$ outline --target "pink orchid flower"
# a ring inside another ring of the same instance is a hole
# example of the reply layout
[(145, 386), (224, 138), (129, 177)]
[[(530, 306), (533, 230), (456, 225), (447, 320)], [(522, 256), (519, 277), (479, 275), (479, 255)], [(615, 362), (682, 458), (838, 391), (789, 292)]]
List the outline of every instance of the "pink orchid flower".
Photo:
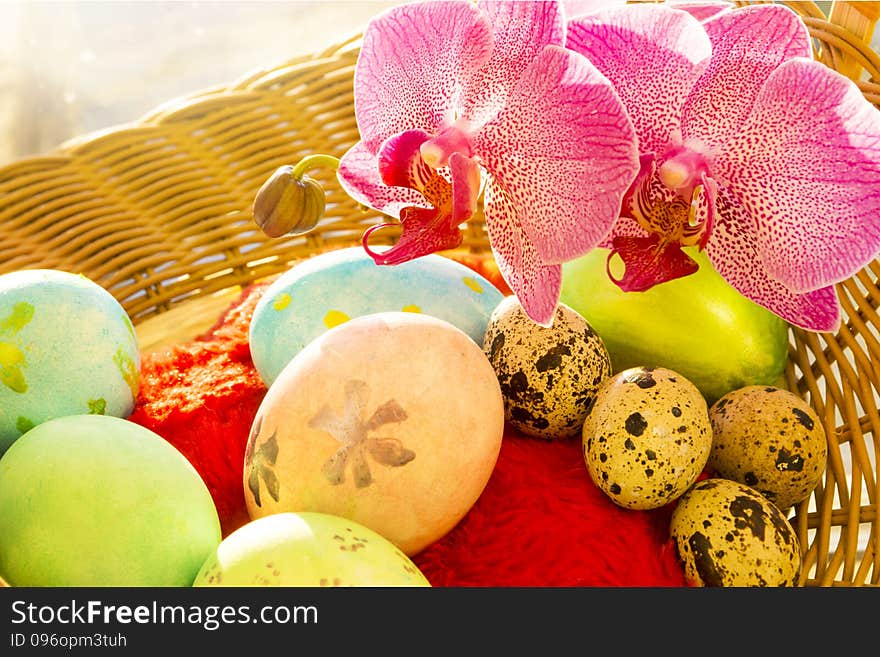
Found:
[(372, 20), (366, 29), (355, 73), (355, 112), (361, 140), (342, 156), (337, 174), (345, 192), (363, 204), (400, 220), (402, 233), (395, 246), (376, 253), (367, 245), (371, 233), (390, 224), (374, 226), (364, 234), (364, 246), (378, 264), (397, 264), (436, 251), (454, 248), (462, 242), (460, 226), (476, 212), (478, 196), (483, 192), (485, 219), (490, 243), (501, 272), (529, 316), (539, 324), (550, 325), (559, 298), (562, 263), (589, 252), (606, 236), (619, 213), (623, 197), (639, 168), (634, 128), (612, 86), (585, 57), (565, 48), (565, 13), (556, 2), (473, 2), (458, 0), (399, 5)]
[(880, 251), (880, 114), (849, 80), (813, 59), (808, 30), (794, 12), (781, 5), (759, 5), (713, 12), (703, 23), (687, 12), (660, 5), (633, 5), (597, 13), (570, 21), (567, 46), (587, 56), (613, 83), (627, 108), (638, 135), (642, 169), (624, 203), (623, 215), (603, 244), (622, 259), (626, 270), (617, 283), (623, 290), (643, 290), (661, 282), (692, 273), (698, 266), (680, 247), (689, 245), (704, 248), (713, 266), (737, 291), (797, 326), (817, 332), (838, 329), (841, 309), (833, 286), (866, 266)]

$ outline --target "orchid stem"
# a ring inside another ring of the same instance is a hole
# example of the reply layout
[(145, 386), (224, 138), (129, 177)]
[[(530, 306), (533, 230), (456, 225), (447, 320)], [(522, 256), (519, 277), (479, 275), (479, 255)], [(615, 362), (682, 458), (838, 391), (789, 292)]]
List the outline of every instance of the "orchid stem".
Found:
[(314, 168), (323, 167), (329, 168), (335, 171), (339, 168), (340, 159), (333, 156), (321, 154), (313, 154), (305, 157), (295, 166), (292, 172), (292, 176), (297, 180), (301, 180), (306, 171)]

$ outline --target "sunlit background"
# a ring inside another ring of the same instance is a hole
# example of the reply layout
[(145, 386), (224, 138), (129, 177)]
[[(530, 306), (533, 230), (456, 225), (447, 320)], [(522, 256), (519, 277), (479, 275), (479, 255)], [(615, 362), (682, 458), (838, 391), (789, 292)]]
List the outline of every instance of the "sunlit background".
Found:
[(397, 3), (390, 0), (256, 1), (57, 1), (37, 0), (16, 2), (0, 1), (0, 165), (27, 155), (46, 153), (68, 139), (97, 130), (133, 121), (162, 103), (214, 85), (229, 83), (258, 68), (269, 68), (300, 55), (320, 51), (362, 30), (372, 16)]

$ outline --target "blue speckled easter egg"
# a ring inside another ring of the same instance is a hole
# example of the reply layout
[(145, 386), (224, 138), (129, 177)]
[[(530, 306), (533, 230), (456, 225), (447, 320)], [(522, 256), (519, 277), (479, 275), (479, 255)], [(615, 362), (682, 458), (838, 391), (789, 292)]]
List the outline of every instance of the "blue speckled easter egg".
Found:
[(398, 311), (422, 313), (450, 322), (481, 346), (490, 315), (505, 296), (491, 282), (467, 266), (440, 255), (432, 254), (398, 265), (377, 265), (362, 247), (352, 247), (322, 253), (298, 264), (274, 281), (266, 290), (255, 308), (250, 325), (250, 351), (255, 366), (265, 385), (270, 385), (289, 361), (312, 340), (331, 328), (355, 317), (381, 312)]
[(121, 305), (107, 290), (84, 276), (53, 269), (29, 269), (0, 275), (0, 454), (29, 429), (49, 419), (76, 414), (99, 414), (124, 418), (132, 413), (139, 386), (140, 359), (136, 334), (129, 317)]

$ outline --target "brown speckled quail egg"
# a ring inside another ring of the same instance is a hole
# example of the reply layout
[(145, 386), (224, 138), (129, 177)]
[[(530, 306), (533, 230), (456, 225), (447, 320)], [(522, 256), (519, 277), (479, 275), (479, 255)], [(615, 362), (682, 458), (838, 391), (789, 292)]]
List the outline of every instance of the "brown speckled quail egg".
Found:
[(544, 439), (572, 438), (578, 435), (601, 382), (611, 374), (610, 356), (601, 338), (581, 315), (564, 304), (558, 304), (551, 327), (543, 327), (529, 318), (515, 296), (506, 296), (490, 315), (484, 339), (483, 349), (494, 368), (503, 393), (506, 422), (525, 434)]
[(776, 387), (748, 386), (730, 392), (720, 398), (708, 409), (715, 436), (707, 467), (719, 476), (746, 484), (756, 489), (782, 510), (786, 510), (809, 497), (824, 473), (827, 459), (827, 444), (825, 431), (816, 413), (805, 400), (791, 392)]
[(619, 506), (632, 509), (651, 509), (663, 506), (681, 496), (699, 477), (707, 461), (711, 447), (712, 433), (705, 399), (693, 383), (674, 371), (664, 368), (635, 367), (621, 371), (603, 382), (598, 392), (595, 403), (582, 428), (583, 453), (588, 471), (595, 484)]
[(795, 532), (777, 507), (754, 489), (739, 482), (721, 478), (710, 478), (698, 481), (678, 500), (670, 520), (670, 534), (684, 568), (687, 581), (694, 586), (733, 587), (781, 587), (798, 585), (802, 566), (802, 554)]

